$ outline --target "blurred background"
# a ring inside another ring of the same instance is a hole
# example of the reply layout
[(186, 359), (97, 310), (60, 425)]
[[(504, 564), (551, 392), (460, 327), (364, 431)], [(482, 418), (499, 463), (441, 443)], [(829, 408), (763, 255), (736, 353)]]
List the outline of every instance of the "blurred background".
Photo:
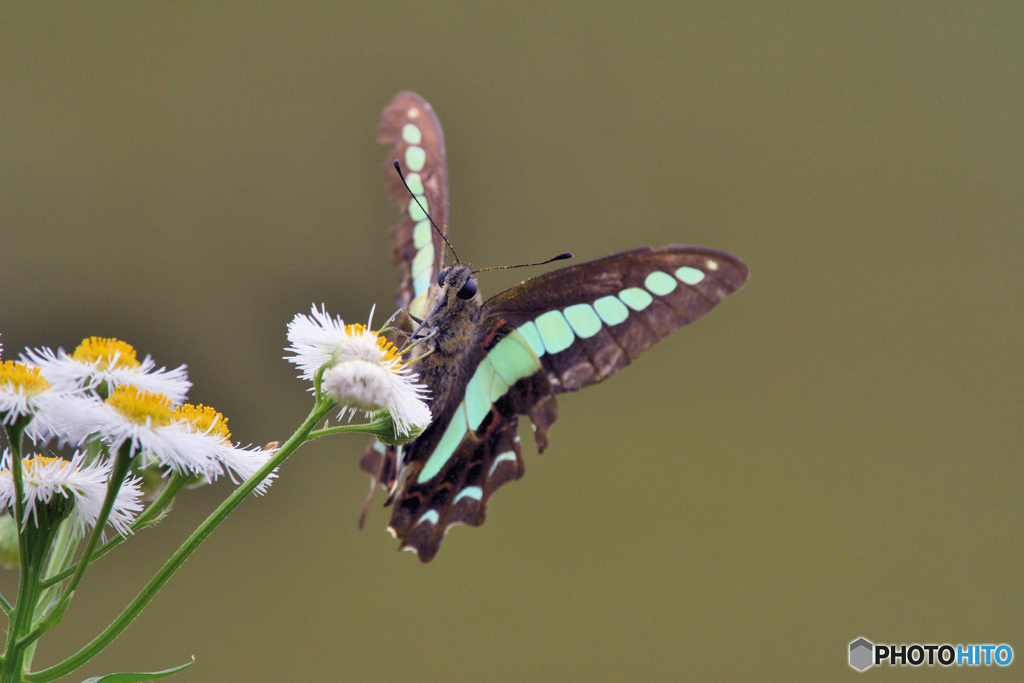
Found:
[[(241, 443), (285, 439), (310, 409), (306, 387), (282, 358), (287, 321), (315, 303), (348, 320), (364, 321), (372, 304), (390, 311), (397, 277), (389, 262), (386, 228), (398, 219), (381, 183), (386, 151), (373, 141), (379, 110), (401, 89), (416, 89), (432, 103), (446, 130), (451, 190), (451, 238), (462, 256), (478, 266), (525, 262), (571, 249), (580, 262), (642, 245), (696, 243), (731, 251), (748, 261), (752, 275), (745, 289), (604, 384), (562, 398), (550, 449), (539, 457), (526, 437), (527, 476), (496, 495), (482, 529), (455, 528), (430, 566), (396, 550), (379, 497), (363, 533), (355, 525), (368, 482), (357, 466), (365, 437), (333, 438), (298, 450), (264, 499), (249, 499), (209, 539), (115, 644), (73, 677), (164, 668), (198, 657), (180, 681), (281, 680), (832, 680), (849, 675), (847, 644), (861, 635), (877, 643), (1008, 643), (1024, 658), (1021, 347), (1024, 336), (1024, 52), (1022, 3), (856, 3), (849, 6), (643, 3), (553, 6), (549, 3), (223, 4), (10, 5), (0, 8), (0, 334), (7, 360), (26, 346), (75, 347), (86, 335), (118, 336), (166, 366), (189, 366), (193, 401), (216, 405)], [(76, 651), (112, 620), (187, 535), (231, 490), (223, 483), (180, 495), (172, 517), (101, 560), (87, 576), (63, 624), (41, 643), (36, 669)], [(481, 277), (485, 297), (527, 276), (519, 271)], [(1006, 681), (1016, 674), (995, 667), (973, 673)], [(16, 593), (15, 574), (0, 577), (5, 596)], [(889, 680), (907, 673), (875, 669), (870, 675)]]

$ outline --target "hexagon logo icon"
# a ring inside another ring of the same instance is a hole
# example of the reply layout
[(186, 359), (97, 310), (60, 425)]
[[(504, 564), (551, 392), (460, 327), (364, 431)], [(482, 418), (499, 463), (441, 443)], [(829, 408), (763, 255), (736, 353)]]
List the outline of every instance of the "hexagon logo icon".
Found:
[(855, 669), (862, 672), (873, 665), (873, 644), (865, 638), (861, 637), (849, 644), (849, 665)]

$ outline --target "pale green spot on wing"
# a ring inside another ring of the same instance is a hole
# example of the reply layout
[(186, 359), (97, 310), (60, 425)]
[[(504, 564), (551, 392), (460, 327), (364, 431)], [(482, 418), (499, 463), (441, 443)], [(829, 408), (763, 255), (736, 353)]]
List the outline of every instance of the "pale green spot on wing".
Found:
[(429, 206), (426, 197), (422, 195), (418, 195), (409, 202), (408, 212), (410, 219), (414, 221), (420, 221), (424, 220), (429, 212)]
[(453, 505), (459, 502), (463, 498), (467, 497), (479, 501), (482, 499), (483, 492), (481, 487), (475, 486), (467, 487), (460, 491), (453, 501)]
[(419, 173), (410, 173), (406, 175), (406, 181), (412, 194), (417, 195), (423, 195), (425, 192), (421, 177)]
[(421, 290), (419, 287), (420, 280), (418, 277), (414, 282), (415, 289), (414, 292), (414, 298), (410, 304), (408, 309), (411, 314), (422, 319), (426, 312), (426, 291), (429, 287), (429, 273), (427, 273), (427, 281)]
[(497, 343), (489, 352), (487, 357), (491, 362), (497, 375), (501, 377), (508, 386), (512, 386), (520, 379), (530, 376), (542, 367), (540, 362), (526, 338), (515, 329), (508, 335)]
[(584, 339), (589, 338), (597, 334), (603, 326), (601, 320), (591, 305), (587, 304), (577, 304), (564, 308), (563, 314), (577, 337)]
[(683, 266), (676, 270), (676, 277), (681, 281), (689, 285), (695, 285), (699, 283), (705, 278), (705, 274), (701, 270), (687, 266)]
[(489, 398), (492, 403), (496, 402), (500, 398), (508, 392), (509, 386), (502, 377), (501, 377), (495, 372), (492, 380)]
[(558, 353), (568, 348), (574, 342), (574, 332), (560, 310), (552, 310), (538, 316), (534, 321), (542, 339), (546, 351), (553, 354)]
[(427, 220), (422, 220), (414, 226), (413, 235), (414, 245), (416, 249), (421, 249), (427, 245), (432, 243), (432, 235), (430, 222)]
[(418, 172), (422, 170), (425, 164), (425, 160), (426, 154), (423, 148), (416, 146), (409, 146), (405, 152), (405, 157), (406, 167), (411, 171)]
[(441, 439), (417, 477), (417, 482), (422, 483), (436, 476), (453, 454), (462, 441), (467, 431), (467, 423), (465, 405), (460, 403)]
[(636, 311), (641, 311), (651, 304), (653, 300), (652, 296), (646, 291), (642, 289), (633, 287), (635, 288), (628, 288), (620, 292), (618, 296), (627, 306)]
[(518, 330), (529, 342), (535, 354), (539, 357), (545, 354), (544, 346), (536, 326), (533, 321), (528, 321), (519, 327)]
[(644, 283), (646, 288), (652, 293), (660, 296), (664, 296), (672, 292), (678, 285), (677, 280), (670, 275), (661, 271), (654, 271), (647, 276)]
[(604, 323), (610, 326), (618, 325), (627, 319), (629, 314), (629, 310), (617, 297), (611, 296), (606, 296), (594, 302), (593, 307)]
[(431, 242), (419, 250), (413, 260), (411, 267), (411, 272), (414, 278), (424, 272), (428, 272), (433, 268), (435, 255), (433, 243)]
[(433, 281), (431, 270), (425, 270), (415, 277), (413, 282), (415, 299), (412, 305), (410, 305), (409, 312), (418, 317), (423, 317), (425, 311), (424, 307), (425, 299), (421, 297), (431, 285)]
[(475, 431), (479, 426), (485, 416), (490, 412), (492, 405), (490, 397), (491, 387), (495, 374), (494, 365), (485, 357), (478, 366), (473, 376), (467, 385), (463, 402), (466, 407), (467, 421), (469, 429)]
[(516, 461), (516, 457), (515, 453), (511, 451), (507, 451), (497, 456), (493, 462), (491, 467), (488, 473), (488, 477), (492, 476), (498, 466), (503, 462), (510, 460), (514, 462)]
[(411, 123), (406, 123), (402, 130), (402, 139), (407, 143), (414, 145), (419, 145), (422, 139), (422, 134), (418, 127)]
[(438, 524), (439, 518), (439, 513), (435, 510), (428, 510), (418, 519), (416, 523), (417, 525), (426, 521), (434, 525)]

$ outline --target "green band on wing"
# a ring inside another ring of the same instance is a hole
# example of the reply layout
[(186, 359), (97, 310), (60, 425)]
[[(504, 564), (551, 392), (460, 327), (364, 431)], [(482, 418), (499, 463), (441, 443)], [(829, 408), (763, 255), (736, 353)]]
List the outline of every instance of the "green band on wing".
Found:
[(492, 476), (499, 465), (503, 462), (509, 461), (516, 462), (516, 456), (514, 452), (510, 451), (506, 451), (498, 455), (494, 460), (488, 473), (488, 477)]
[(417, 172), (422, 170), (425, 164), (425, 152), (423, 148), (416, 146), (409, 146), (405, 152), (405, 159), (407, 168), (411, 171)]
[(516, 381), (534, 374), (541, 366), (528, 341), (519, 332), (514, 330), (494, 346), (477, 368), (467, 387), (464, 399), (455, 412), (441, 439), (417, 477), (417, 482), (422, 483), (437, 475), (454, 453), (469, 430), (475, 430), (491, 408), (492, 403), (505, 394)]
[(676, 277), (681, 281), (689, 285), (695, 285), (699, 283), (705, 278), (705, 274), (699, 269), (687, 266), (683, 266), (676, 270)]
[(434, 525), (438, 524), (439, 518), (439, 513), (435, 510), (428, 510), (418, 519), (416, 523), (417, 525), (426, 521)]
[(415, 195), (423, 195), (425, 192), (421, 177), (419, 173), (410, 173), (406, 175), (406, 182), (411, 193)]
[(471, 498), (480, 501), (482, 497), (482, 488), (477, 486), (471, 486), (465, 488), (457, 494), (453, 501), (453, 505), (458, 503), (463, 498)]
[(597, 334), (602, 327), (602, 322), (592, 306), (588, 304), (577, 304), (564, 308), (563, 314), (577, 337), (584, 339), (589, 338)]
[(526, 338), (519, 331), (515, 330), (497, 343), (489, 352), (487, 357), (493, 365), (496, 373), (510, 386), (514, 385), (518, 380), (529, 376), (541, 368), (540, 362)]
[(429, 207), (427, 199), (424, 195), (418, 195), (411, 199), (408, 209), (408, 213), (411, 220), (416, 221), (424, 220), (429, 212)]
[(604, 323), (610, 326), (618, 325), (626, 320), (629, 315), (629, 311), (625, 305), (616, 297), (612, 296), (606, 296), (594, 302), (593, 307)]
[(467, 429), (465, 406), (460, 404), (454, 414), (444, 434), (428, 460), (418, 475), (417, 482), (422, 483), (434, 477), (451, 457), (465, 436)]
[(533, 321), (528, 321), (519, 327), (518, 330), (529, 342), (535, 354), (539, 357), (545, 354), (544, 346), (536, 326)]
[(425, 271), (428, 272), (433, 268), (435, 255), (433, 243), (430, 243), (418, 251), (411, 264), (411, 273), (414, 278)]
[(678, 286), (678, 282), (670, 275), (661, 271), (654, 271), (647, 276), (644, 283), (646, 288), (652, 293), (660, 296), (664, 296), (672, 292)]
[(558, 353), (568, 348), (574, 342), (574, 333), (562, 312), (558, 310), (551, 310), (537, 317), (534, 321), (540, 334), (546, 351), (553, 354)]
[(414, 226), (413, 235), (414, 245), (416, 249), (421, 249), (427, 245), (432, 243), (432, 237), (431, 226), (429, 220), (422, 220)]
[(419, 145), (422, 139), (422, 134), (418, 127), (411, 123), (406, 123), (402, 130), (402, 139), (407, 143), (414, 145)]
[(628, 288), (620, 292), (618, 296), (627, 306), (636, 311), (642, 311), (652, 303), (653, 299), (651, 295), (646, 291), (642, 289), (633, 287), (635, 288)]
[[(430, 272), (422, 274), (413, 282), (416, 288), (414, 292), (414, 299), (410, 304), (408, 309), (411, 314), (418, 317), (423, 317), (426, 312), (426, 291), (430, 284)], [(426, 280), (420, 288), (420, 277)]]
[[(466, 409), (468, 428), (475, 431), (479, 426), (483, 419), (490, 411), (492, 406), (491, 391), (496, 375), (493, 364), (485, 357), (478, 366), (473, 376), (467, 384), (464, 399)], [(508, 385), (498, 378), (505, 387), (507, 392)]]
[(414, 295), (416, 298), (413, 305), (411, 305), (409, 311), (414, 315), (421, 318), (424, 314), (423, 302), (420, 297), (430, 286), (433, 281), (431, 270), (425, 270), (414, 278)]

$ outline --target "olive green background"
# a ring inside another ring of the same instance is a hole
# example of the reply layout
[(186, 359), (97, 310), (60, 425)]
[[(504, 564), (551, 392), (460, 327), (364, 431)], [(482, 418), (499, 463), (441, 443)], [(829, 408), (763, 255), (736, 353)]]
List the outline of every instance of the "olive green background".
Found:
[[(435, 106), (448, 137), (452, 240), (463, 257), (478, 266), (518, 263), (572, 249), (581, 261), (648, 244), (697, 243), (735, 252), (751, 265), (747, 287), (608, 382), (562, 398), (549, 452), (526, 449), (527, 477), (496, 495), (483, 528), (455, 528), (430, 566), (396, 550), (378, 500), (363, 533), (354, 525), (368, 482), (356, 465), (366, 439), (356, 436), (308, 445), (289, 459), (266, 497), (247, 501), (210, 538), (115, 644), (69, 681), (112, 671), (161, 669), (198, 657), (181, 681), (853, 680), (846, 645), (860, 635), (879, 643), (1009, 643), (1018, 660), (971, 674), (1010, 681), (1024, 668), (1021, 346), (1024, 339), (1024, 6), (1020, 3), (892, 3), (832, 4), (427, 4), (5, 5), (0, 16), (0, 338), (7, 359), (27, 345), (72, 348), (86, 335), (117, 336), (169, 366), (189, 365), (193, 400), (218, 406), (243, 444), (284, 439), (309, 410), (306, 388), (282, 359), (287, 321), (316, 302), (348, 320), (364, 321), (372, 304), (389, 313), (397, 277), (389, 262), (386, 229), (397, 217), (381, 185), (386, 151), (373, 142), (378, 112), (398, 90), (415, 88)], [(88, 574), (63, 624), (43, 641), (37, 669), (77, 650), (112, 619), (184, 538), (230, 490), (225, 483), (181, 494), (171, 519), (133, 539)], [(485, 296), (544, 269), (481, 276)], [(875, 669), (863, 675), (890, 681), (909, 672)], [(936, 668), (918, 675), (948, 679), (964, 672)], [(0, 585), (11, 598), (16, 578), (9, 572)]]

